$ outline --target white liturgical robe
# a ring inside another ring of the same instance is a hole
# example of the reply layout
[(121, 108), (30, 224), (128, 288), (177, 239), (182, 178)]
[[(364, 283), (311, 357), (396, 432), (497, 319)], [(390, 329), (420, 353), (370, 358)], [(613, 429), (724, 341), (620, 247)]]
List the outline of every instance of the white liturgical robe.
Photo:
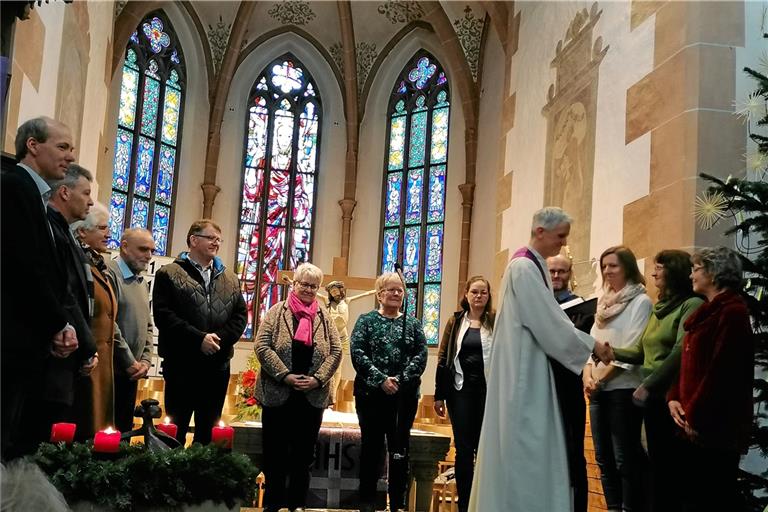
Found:
[(543, 274), (533, 261), (526, 257), (514, 257), (506, 269), (501, 285), (502, 297), (494, 331), (494, 341), (487, 378), (487, 396), (469, 508), (470, 512), (567, 512), (573, 510), (564, 431), (553, 376), (548, 357), (555, 359), (575, 373), (579, 373), (589, 358), (594, 345), (594, 339), (575, 328), (554, 298), (545, 260), (535, 251), (529, 248), (543, 270)]

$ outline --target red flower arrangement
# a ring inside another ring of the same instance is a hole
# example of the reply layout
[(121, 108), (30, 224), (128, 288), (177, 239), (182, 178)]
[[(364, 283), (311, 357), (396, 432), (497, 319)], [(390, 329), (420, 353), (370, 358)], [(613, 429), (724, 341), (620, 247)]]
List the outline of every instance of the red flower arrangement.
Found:
[(258, 375), (259, 364), (255, 354), (249, 356), (247, 369), (240, 375), (238, 384), (238, 396), (236, 404), (237, 414), (234, 421), (252, 421), (259, 420), (261, 415), (261, 406), (255, 396), (255, 387)]

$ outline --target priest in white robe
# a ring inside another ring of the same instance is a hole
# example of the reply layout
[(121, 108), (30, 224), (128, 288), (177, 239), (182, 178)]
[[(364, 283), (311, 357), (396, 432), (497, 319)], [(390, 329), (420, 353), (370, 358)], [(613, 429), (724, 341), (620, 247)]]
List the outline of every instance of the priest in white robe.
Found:
[(572, 510), (572, 502), (565, 437), (552, 370), (548, 358), (553, 358), (578, 375), (593, 351), (603, 360), (610, 360), (613, 354), (607, 343), (597, 342), (591, 337), (575, 328), (554, 298), (545, 259), (558, 254), (567, 241), (571, 219), (561, 208), (547, 207), (536, 212), (533, 219), (531, 243), (516, 252), (507, 268), (500, 287), (502, 296), (494, 331), (494, 340), (488, 372), (486, 404), (469, 507), (470, 512), (568, 512)]

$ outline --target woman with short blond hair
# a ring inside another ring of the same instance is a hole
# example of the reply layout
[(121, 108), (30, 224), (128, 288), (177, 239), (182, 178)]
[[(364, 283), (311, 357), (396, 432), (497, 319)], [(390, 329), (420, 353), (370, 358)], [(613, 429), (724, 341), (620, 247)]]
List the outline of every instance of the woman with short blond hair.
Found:
[(255, 388), (257, 400), (262, 404), (264, 467), (266, 486), (264, 497), (265, 512), (275, 512), (286, 507), (292, 510), (305, 506), (310, 479), (310, 469), (314, 461), (314, 448), (318, 437), (324, 410), (331, 401), (330, 381), (341, 361), (341, 343), (332, 319), (325, 308), (318, 303), (316, 295), (323, 278), (322, 270), (309, 263), (303, 263), (296, 268), (291, 290), (287, 298), (271, 307), (262, 320), (255, 339), (255, 351), (261, 366)]
[(375, 511), (376, 485), (381, 469), (381, 459), (385, 438), (388, 455), (388, 488), (390, 511), (405, 509), (409, 476), (409, 442), (410, 430), (416, 415), (421, 377), (426, 368), (427, 356), (426, 339), (419, 320), (400, 311), (406, 290), (398, 274), (389, 272), (378, 277), (375, 284), (379, 308), (359, 317), (351, 336), (352, 363), (357, 373), (354, 384), (355, 403), (361, 431), (360, 480), (360, 512), (371, 512)]

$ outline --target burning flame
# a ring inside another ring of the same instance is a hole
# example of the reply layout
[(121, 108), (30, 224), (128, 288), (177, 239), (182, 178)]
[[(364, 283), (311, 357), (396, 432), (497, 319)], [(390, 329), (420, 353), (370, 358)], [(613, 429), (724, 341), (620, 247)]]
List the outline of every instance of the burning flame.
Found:
[(164, 420), (164, 424), (169, 425), (171, 422), (169, 417), (167, 416), (165, 416)]
[(117, 431), (113, 430), (111, 426), (109, 426), (103, 431), (107, 434), (112, 434), (116, 432)]
[(217, 425), (221, 428), (224, 428), (226, 425), (223, 421), (219, 421), (219, 425)]

